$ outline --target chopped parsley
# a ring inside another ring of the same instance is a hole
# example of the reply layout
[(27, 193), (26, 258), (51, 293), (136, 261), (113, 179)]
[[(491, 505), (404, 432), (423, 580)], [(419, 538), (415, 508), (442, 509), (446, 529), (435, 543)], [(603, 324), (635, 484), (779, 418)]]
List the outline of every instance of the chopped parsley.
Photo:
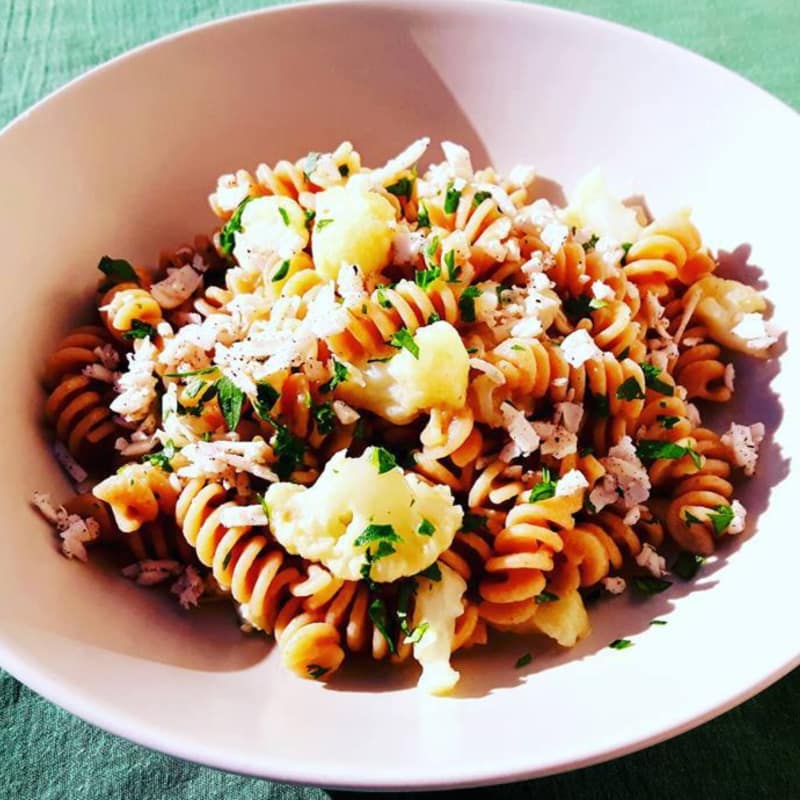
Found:
[(586, 295), (578, 295), (578, 296), (567, 298), (563, 303), (564, 311), (570, 316), (574, 318), (580, 318), (589, 317), (592, 311), (602, 308), (607, 305), (606, 301)]
[(631, 401), (645, 398), (645, 392), (634, 377), (629, 377), (616, 389), (616, 398), (627, 401)]
[(439, 236), (435, 235), (427, 244), (424, 251), (427, 262), (433, 262), (439, 247)]
[(699, 524), (703, 525), (705, 522), (687, 510), (684, 510), (683, 514), (683, 518), (684, 522), (688, 525)]
[(157, 467), (168, 473), (174, 472), (170, 461), (176, 455), (176, 448), (173, 441), (170, 438), (165, 445), (162, 451), (145, 456), (144, 459), (152, 465)]
[(623, 251), (623, 255), (621, 259), (621, 264), (625, 265), (627, 260), (628, 254), (634, 243), (629, 242), (625, 242), (621, 244), (621, 248)]
[(288, 479), (292, 473), (303, 461), (305, 446), (303, 440), (293, 435), (286, 426), (280, 424), (274, 419), (269, 420), (276, 428), (276, 433), (274, 438), (273, 449), (278, 458), (274, 466), (276, 474), (283, 480)]
[(492, 196), (490, 191), (479, 191), (475, 193), (473, 200), (473, 205), (476, 207), (480, 206), (484, 201)]
[(588, 253), (590, 250), (594, 250), (599, 240), (599, 236), (593, 233), (588, 241), (582, 244), (584, 251)]
[(103, 292), (120, 283), (129, 282), (133, 282), (139, 285), (139, 279), (135, 271), (130, 263), (123, 259), (113, 259), (105, 254), (100, 260), (98, 264), (98, 269), (108, 278), (99, 286), (99, 291)]
[(256, 384), (257, 393), (256, 406), (256, 413), (263, 419), (268, 419), (271, 411), (281, 394), (272, 385), (266, 382)]
[(406, 328), (402, 327), (391, 336), (389, 343), (393, 347), (406, 349), (415, 359), (419, 359), (419, 347), (415, 341), (410, 331)]
[(378, 286), (377, 289), (377, 296), (378, 302), (380, 306), (387, 309), (392, 307), (392, 303), (386, 296), (384, 290), (385, 286)]
[(548, 604), (546, 603), (556, 602), (560, 599), (558, 595), (547, 591), (543, 591), (534, 597), (534, 600), (537, 605)]
[(417, 285), (424, 289), (427, 289), (427, 287), (441, 276), (441, 268), (437, 266), (434, 266), (427, 269), (416, 271), (414, 278)]
[(163, 377), (176, 378), (181, 378), (198, 376), (210, 374), (216, 371), (219, 368), (216, 366), (210, 366), (205, 368), (189, 371), (181, 372), (165, 373)]
[(428, 520), (424, 518), (423, 519), (418, 526), (417, 531), (420, 535), (431, 537), (435, 533), (436, 529), (433, 523)]
[(515, 665), (515, 669), (519, 669), (524, 667), (528, 665), (532, 662), (533, 658), (532, 654), (530, 652), (526, 652), (516, 660)]
[(463, 321), (469, 323), (475, 322), (475, 306), (474, 302), (475, 298), (480, 296), (481, 290), (476, 286), (469, 286), (464, 289), (458, 301), (458, 305), (461, 315)]
[(671, 442), (656, 440), (642, 439), (637, 444), (637, 454), (642, 461), (652, 461), (658, 459), (676, 459), (689, 455), (697, 468), (702, 467), (702, 460), (700, 454), (691, 448)]
[(557, 481), (552, 479), (550, 471), (547, 467), (543, 467), (541, 471), (541, 479), (534, 487), (530, 494), (528, 502), (533, 503), (543, 500), (549, 499), (555, 496)]
[(222, 253), (229, 256), (232, 254), (235, 244), (235, 234), (242, 230), (241, 216), (246, 206), (253, 198), (248, 196), (240, 203), (228, 221), (221, 229), (219, 237), (220, 249)]
[(314, 221), (316, 215), (314, 210), (308, 209), (305, 212), (305, 225), (306, 229), (310, 231)]
[(654, 619), (650, 621), (649, 625), (654, 626), (663, 626), (668, 624), (666, 620), (658, 619)]
[(226, 377), (222, 377), (217, 381), (216, 386), (220, 407), (227, 426), (229, 431), (235, 431), (240, 421), (243, 403), (245, 397), (244, 392)]
[(412, 181), (406, 177), (402, 177), (392, 184), (386, 187), (387, 192), (399, 198), (404, 198), (408, 201), (411, 197), (413, 185)]
[(424, 203), (420, 203), (417, 220), (419, 227), (430, 227), (430, 220), (428, 211)]
[(256, 493), (256, 496), (263, 511), (268, 520), (270, 516), (270, 510), (264, 494)]
[(428, 316), (427, 324), (430, 325), (441, 320), (440, 315), (434, 311)]
[(608, 647), (613, 649), (620, 650), (626, 649), (633, 646), (633, 642), (628, 639), (616, 639), (610, 643)]
[(595, 394), (587, 391), (586, 396), (586, 400), (592, 415), (599, 417), (606, 418), (610, 416), (610, 408), (608, 398), (602, 394)]
[(671, 581), (651, 576), (637, 576), (632, 579), (632, 583), (635, 590), (642, 595), (652, 595), (660, 593), (666, 590), (672, 585)]
[(235, 546), (235, 545), (229, 549), (224, 558), (222, 564), (222, 568), (225, 569), (228, 567), (232, 558)]
[[(290, 227), (290, 219), (288, 211), (284, 207), (279, 205), (278, 208), (279, 213), (285, 226)], [(319, 228), (319, 222), (317, 226)]]
[(434, 582), (440, 582), (442, 578), (441, 570), (438, 564), (434, 561), (430, 566), (418, 573), (418, 576), (425, 578)]
[(334, 221), (332, 218), (324, 218), (316, 221), (315, 230), (320, 231), (330, 224)]
[(334, 430), (336, 417), (330, 400), (313, 408), (312, 412), (318, 432), (322, 435), (326, 435), (330, 433)]
[(397, 461), (395, 456), (388, 450), (380, 446), (376, 446), (374, 449), (374, 459), (377, 466), (379, 474), (383, 474), (397, 467)]
[(411, 644), (415, 644), (419, 643), (431, 625), (427, 621), (423, 621), (408, 634), (406, 638), (406, 643)]
[(481, 529), (485, 527), (488, 520), (486, 516), (475, 514), (471, 512), (464, 513), (462, 524), (462, 530), (466, 532), (473, 532)]
[(336, 358), (332, 358), (333, 370), (333, 376), (319, 388), (322, 393), (328, 393), (332, 391), (341, 383), (347, 380), (349, 373), (347, 368), (344, 363), (339, 362)]
[(276, 271), (271, 280), (273, 282), (277, 282), (285, 278), (289, 272), (290, 264), (290, 260), (287, 259), (282, 262)]
[(330, 671), (330, 668), (324, 667), (317, 664), (309, 664), (306, 668), (307, 674), (314, 680), (318, 680)]
[(645, 377), (645, 382), (647, 387), (664, 395), (670, 396), (674, 396), (674, 387), (657, 377), (661, 374), (662, 370), (654, 365), (645, 362), (640, 365)]
[(708, 514), (708, 518), (711, 522), (716, 536), (720, 536), (729, 526), (733, 520), (734, 514), (731, 506), (722, 504), (716, 507)]
[(681, 551), (672, 567), (672, 572), (684, 580), (688, 581), (694, 578), (705, 561), (705, 557), (686, 551)]
[(444, 213), (449, 214), (454, 213), (457, 209), (462, 192), (456, 189), (453, 182), (450, 182), (447, 187), (445, 196), (444, 207)]
[(665, 429), (670, 430), (676, 425), (680, 422), (681, 418), (677, 416), (667, 415), (658, 415), (656, 419), (658, 420)]
[(386, 641), (389, 650), (392, 655), (396, 654), (396, 647), (394, 642), (388, 631), (387, 611), (384, 601), (380, 598), (375, 598), (370, 605), (368, 611), (370, 619)]
[(455, 267), (455, 251), (450, 249), (444, 256), (444, 263), (447, 269), (447, 282), (457, 282), (461, 272), (461, 267)]
[(148, 338), (152, 339), (157, 333), (154, 327), (138, 319), (132, 320), (130, 330), (126, 331), (122, 334), (124, 339), (129, 340), (141, 339)]
[(380, 524), (370, 523), (354, 542), (354, 546), (361, 547), (376, 542), (400, 542), (404, 540), (396, 533), (391, 524)]

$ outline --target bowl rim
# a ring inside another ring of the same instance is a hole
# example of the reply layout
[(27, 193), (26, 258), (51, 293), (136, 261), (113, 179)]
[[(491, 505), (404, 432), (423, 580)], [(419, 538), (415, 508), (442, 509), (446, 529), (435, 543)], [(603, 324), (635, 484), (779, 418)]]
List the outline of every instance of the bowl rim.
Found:
[[(311, 776), (305, 769), (306, 762), (263, 759), (257, 764), (247, 759), (232, 760), (208, 746), (177, 742), (154, 727), (130, 722), (127, 717), (93, 702), (84, 690), (60, 683), (57, 674), (20, 655), (0, 635), (0, 667), (48, 701), (91, 724), (141, 746), (203, 766), (267, 780), (334, 789), (376, 790), (380, 791), (448, 789), (498, 785), (552, 775), (609, 761), (666, 741), (718, 717), (769, 687), (800, 665), (800, 642), (795, 655), (759, 675), (740, 691), (721, 700), (714, 700), (679, 717), (673, 724), (644, 736), (628, 736), (613, 748), (593, 751), (552, 762), (546, 767), (527, 767), (520, 762), (513, 766), (472, 763), (458, 775), (447, 774), (431, 779), (403, 781), (396, 778), (382, 779), (372, 774), (356, 775), (350, 770), (315, 765)], [(44, 96), (0, 128), (0, 141), (51, 101), (67, 97), (77, 86), (93, 80), (96, 75), (198, 32), (268, 15), (313, 13), (315, 9), (330, 6), (397, 8), (407, 13), (439, 7), (457, 14), (464, 9), (463, 0), (301, 0), (293, 3), (281, 0), (283, 4), (235, 13), (180, 29), (140, 44), (86, 70)], [(541, 5), (523, 0), (470, 0), (470, 11), (516, 6), (518, 13), (581, 19), (581, 23), (648, 42), (651, 46), (665, 49), (676, 57), (692, 61), (705, 70), (711, 69), (761, 95), (763, 99), (793, 114), (800, 123), (800, 113), (782, 99), (729, 68), (676, 43), (614, 21), (581, 12)]]

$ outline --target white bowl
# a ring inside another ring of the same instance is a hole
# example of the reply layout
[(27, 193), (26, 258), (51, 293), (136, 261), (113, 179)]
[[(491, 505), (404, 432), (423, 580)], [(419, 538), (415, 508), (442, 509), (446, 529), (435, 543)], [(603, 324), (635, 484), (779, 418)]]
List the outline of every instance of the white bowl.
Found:
[[(797, 416), (783, 411), (800, 405), (800, 351), (791, 349), (777, 362), (740, 365), (736, 417), (766, 422), (769, 433), (758, 475), (742, 496), (758, 528), (704, 569), (700, 580), (642, 604), (617, 599), (594, 610), (595, 634), (573, 651), (539, 655), (525, 671), (512, 666), (529, 645), (519, 640), (456, 658), (464, 676), (456, 697), (436, 700), (416, 692), (408, 673), (380, 669), (369, 675), (347, 671), (327, 688), (286, 674), (264, 638), (243, 638), (227, 612), (186, 614), (158, 594), (142, 591), (99, 565), (85, 566), (59, 558), (47, 528), (27, 506), (34, 488), (68, 493), (40, 426), (42, 393), (37, 383), (44, 357), (61, 333), (85, 312), (98, 257), (106, 252), (152, 263), (161, 249), (214, 226), (205, 198), (220, 173), (353, 140), (369, 165), (378, 163), (421, 134), (470, 146), (475, 162), (504, 168), (525, 159), (569, 188), (578, 176), (600, 163), (621, 193), (645, 193), (652, 209), (664, 212), (689, 203), (708, 242), (719, 249), (727, 269), (757, 281), (775, 303), (777, 323), (797, 334), (796, 192), (800, 182), (800, 117), (744, 80), (704, 60), (656, 39), (598, 20), (544, 8), (482, 1), (400, 1), (305, 5), (240, 16), (162, 40), (105, 65), (58, 92), (13, 123), (0, 138), (5, 203), (0, 228), (4, 250), (2, 371), (8, 384), (0, 396), (5, 423), (0, 491), (5, 517), (0, 609), (0, 664), (46, 697), (95, 724), (158, 750), (227, 769), (288, 781), (363, 788), (440, 787), (516, 780), (580, 766), (642, 748), (708, 720), (767, 686), (798, 663), (797, 470), (787, 459), (800, 442)], [(619, 652), (605, 645), (623, 635), (636, 646)], [(669, 620), (668, 627), (648, 628), (655, 616)]]

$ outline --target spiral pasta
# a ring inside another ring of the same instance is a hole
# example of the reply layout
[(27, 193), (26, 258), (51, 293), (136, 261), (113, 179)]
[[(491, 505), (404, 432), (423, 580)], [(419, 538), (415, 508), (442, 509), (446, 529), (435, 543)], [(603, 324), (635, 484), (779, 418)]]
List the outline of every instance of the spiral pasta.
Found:
[(429, 140), (419, 139), (381, 166), (368, 170), (349, 141), (330, 151), (222, 175), (208, 200), (220, 226), (211, 235), (162, 253), (153, 271), (104, 255), (93, 323), (67, 333), (44, 364), (45, 416), (53, 428), (57, 454), (82, 492), (62, 507), (36, 502), (61, 535), (64, 553), (84, 559), (89, 543), (115, 547), (135, 561), (124, 573), (147, 585), (178, 576), (172, 590), (187, 608), (206, 590), (225, 595), (237, 606), (244, 628), (274, 635), (283, 665), (302, 678), (328, 681), (351, 653), (394, 664), (415, 659), (422, 667), (420, 686), (435, 694), (451, 691), (459, 678), (450, 657), (462, 649), (488, 643), (493, 629), (574, 645), (591, 630), (586, 600), (598, 592), (621, 593), (628, 583), (647, 594), (667, 589), (667, 562), (679, 551), (708, 556), (746, 526), (745, 509), (737, 498), (739, 475), (753, 475), (764, 426), (734, 423), (722, 437), (701, 423), (702, 403), (726, 404), (735, 390), (729, 350), (767, 358), (775, 338), (757, 290), (723, 276), (686, 210), (651, 220), (612, 196), (596, 173), (587, 177), (564, 210), (533, 194), (533, 170), (521, 164), (506, 176), (474, 167), (468, 150), (443, 142), (444, 162), (419, 170)]

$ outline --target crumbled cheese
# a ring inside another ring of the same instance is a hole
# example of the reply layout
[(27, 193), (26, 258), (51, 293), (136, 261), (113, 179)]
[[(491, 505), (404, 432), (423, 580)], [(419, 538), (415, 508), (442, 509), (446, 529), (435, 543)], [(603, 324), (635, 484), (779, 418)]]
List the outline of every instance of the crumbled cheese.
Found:
[(202, 283), (202, 276), (195, 271), (191, 265), (186, 265), (178, 269), (168, 270), (167, 276), (150, 287), (150, 293), (163, 309), (171, 309), (175, 308), (191, 297)]
[(49, 495), (41, 492), (33, 492), (32, 503), (47, 521), (54, 525), (62, 541), (61, 548), (64, 555), (70, 559), (75, 558), (83, 562), (87, 561), (88, 557), (85, 545), (99, 537), (100, 527), (97, 521), (91, 516), (83, 518), (76, 514), (69, 514), (64, 507), (53, 504)]
[(541, 232), (541, 239), (547, 246), (552, 253), (557, 253), (563, 246), (567, 238), (569, 231), (568, 227), (562, 223), (558, 222), (554, 222), (545, 226)]
[(180, 452), (181, 457), (189, 461), (188, 465), (180, 467), (177, 472), (178, 476), (184, 478), (199, 478), (215, 479), (223, 477), (230, 477), (233, 470), (237, 470), (251, 474), (268, 481), (278, 481), (278, 476), (266, 465), (272, 454), (271, 448), (265, 441), (256, 439), (248, 442), (224, 441), (215, 441), (209, 442), (197, 441), (184, 446)]
[[(430, 142), (430, 137), (422, 137), (412, 143), (404, 150), (396, 156), (392, 158), (383, 166), (365, 174), (368, 184), (375, 188), (389, 184), (402, 172), (413, 167), (424, 154)], [(364, 180), (361, 175), (351, 177), (350, 183), (354, 183), (354, 178)]]
[(361, 305), (369, 298), (365, 286), (363, 274), (357, 265), (343, 263), (339, 271), (337, 281), (337, 289), (344, 302), (344, 307), (352, 307)]
[(696, 405), (692, 403), (686, 403), (686, 416), (693, 428), (699, 427), (701, 424), (701, 419), (699, 411)]
[(609, 267), (613, 267), (619, 264), (624, 254), (624, 252), (618, 240), (608, 236), (601, 236), (595, 244), (595, 250), (598, 254), (605, 265)]
[(654, 577), (661, 577), (667, 573), (666, 562), (665, 558), (657, 553), (651, 544), (644, 542), (640, 553), (635, 556), (635, 561), (637, 565), (648, 570)]
[(620, 577), (607, 577), (601, 580), (601, 584), (606, 591), (614, 595), (620, 595), (626, 590), (627, 586), (626, 581)]
[(164, 366), (164, 372), (173, 373), (191, 372), (204, 369), (210, 366), (210, 359), (206, 352), (212, 348), (214, 344), (213, 340), (209, 341), (209, 335), (202, 325), (190, 325), (180, 328), (176, 336), (164, 339), (163, 348), (158, 357), (158, 363)]
[(571, 433), (576, 433), (578, 432), (584, 411), (582, 404), (571, 402), (561, 402), (555, 404), (555, 412), (554, 423), (563, 423), (564, 428)]
[(601, 458), (601, 462), (607, 471), (603, 478), (590, 493), (590, 501), (597, 511), (621, 499), (625, 508), (630, 508), (646, 501), (649, 496), (651, 485), (647, 471), (639, 459), (630, 436), (625, 436), (619, 443), (610, 449), (607, 457)]
[(777, 341), (777, 337), (773, 335), (761, 313), (745, 313), (736, 326), (731, 329), (731, 333), (745, 341), (748, 349), (758, 350), (767, 348)]
[(61, 442), (55, 442), (52, 447), (55, 457), (58, 462), (73, 481), (77, 483), (81, 483), (87, 479), (88, 473), (80, 465)]
[(558, 460), (577, 452), (577, 437), (575, 433), (569, 431), (566, 427), (543, 421), (533, 422), (533, 427), (541, 439), (541, 455), (551, 455)]
[(360, 414), (354, 409), (342, 400), (334, 400), (332, 404), (333, 410), (339, 422), (345, 425), (353, 424), (360, 418)]
[(526, 188), (535, 181), (536, 173), (535, 169), (532, 165), (524, 164), (516, 164), (507, 175), (509, 183), (515, 186)]
[(597, 280), (593, 282), (591, 289), (595, 299), (602, 301), (608, 301), (615, 298), (614, 290), (602, 281)]
[(261, 526), (268, 525), (269, 521), (263, 506), (259, 504), (244, 506), (226, 506), (220, 513), (220, 521), (222, 525), (229, 528), (234, 527)]
[[(449, 166), (452, 177), (463, 181), (470, 180), (473, 176), (473, 169), (469, 151), (461, 145), (448, 141), (443, 141), (441, 145), (446, 161)], [(463, 190), (463, 183), (461, 187)]]
[(735, 373), (735, 369), (733, 363), (728, 363), (725, 368), (723, 377), (724, 385), (728, 390), (732, 392), (734, 391)]
[(561, 342), (561, 351), (566, 361), (573, 367), (581, 367), (586, 361), (603, 355), (599, 348), (586, 330), (582, 329), (577, 329), (570, 334)]
[(732, 423), (729, 429), (721, 438), (722, 443), (730, 448), (734, 464), (743, 468), (745, 475), (750, 476), (754, 474), (758, 460), (759, 446), (764, 439), (765, 429), (763, 423), (756, 423), (751, 426)]
[(532, 425), (520, 411), (515, 408), (508, 402), (504, 402), (500, 408), (503, 420), (503, 424), (513, 441), (519, 449), (521, 454), (528, 455), (538, 449), (540, 444), (540, 437)]
[(406, 265), (415, 263), (419, 255), (422, 251), (425, 245), (426, 238), (424, 233), (412, 231), (403, 225), (398, 225), (398, 227), (394, 232), (392, 242), (392, 262), (399, 265)]
[[(503, 213), (511, 217), (515, 214), (517, 210), (510, 198), (504, 189), (496, 184), (490, 183), (478, 183), (473, 185), (475, 192), (488, 192), (492, 199)], [(508, 219), (508, 230), (505, 235), (510, 232), (512, 220)]]
[(738, 534), (744, 531), (746, 523), (746, 508), (737, 500), (733, 500), (731, 507), (734, 516), (726, 531), (729, 534), (733, 535)]
[(151, 406), (155, 401), (157, 380), (155, 376), (157, 351), (155, 345), (147, 338), (135, 339), (133, 352), (128, 355), (128, 371), (122, 374), (114, 386), (119, 395), (110, 405), (110, 410), (121, 415), (129, 422), (138, 422), (148, 414)]
[(211, 203), (224, 213), (233, 212), (249, 194), (252, 182), (250, 177), (243, 169), (235, 174), (226, 174), (219, 177), (215, 193), (210, 196)]
[(339, 171), (338, 164), (331, 153), (326, 153), (317, 155), (313, 168), (309, 174), (311, 181), (318, 186), (324, 188), (342, 184), (344, 182), (344, 178)]
[(100, 360), (100, 362), (106, 369), (115, 370), (119, 363), (119, 354), (111, 344), (106, 344), (101, 346), (96, 347), (93, 352)]
[(188, 610), (193, 607), (197, 607), (199, 602), (200, 597), (204, 594), (205, 588), (205, 584), (202, 578), (198, 574), (193, 566), (187, 565), (177, 580), (170, 588), (171, 593), (176, 595), (182, 608)]
[(641, 518), (642, 511), (640, 506), (636, 505), (628, 509), (622, 521), (627, 525), (632, 526), (637, 524)]
[(144, 586), (151, 586), (159, 584), (172, 577), (179, 575), (182, 571), (182, 566), (178, 561), (165, 559), (158, 560), (146, 559), (124, 567), (121, 571), (124, 576), (133, 580), (138, 584)]
[(555, 492), (555, 496), (559, 497), (566, 496), (571, 496), (586, 489), (589, 485), (587, 479), (580, 470), (572, 469), (558, 479)]
[(82, 371), (82, 374), (92, 379), (111, 384), (114, 384), (119, 377), (119, 373), (113, 371), (100, 364), (95, 363), (85, 366)]

